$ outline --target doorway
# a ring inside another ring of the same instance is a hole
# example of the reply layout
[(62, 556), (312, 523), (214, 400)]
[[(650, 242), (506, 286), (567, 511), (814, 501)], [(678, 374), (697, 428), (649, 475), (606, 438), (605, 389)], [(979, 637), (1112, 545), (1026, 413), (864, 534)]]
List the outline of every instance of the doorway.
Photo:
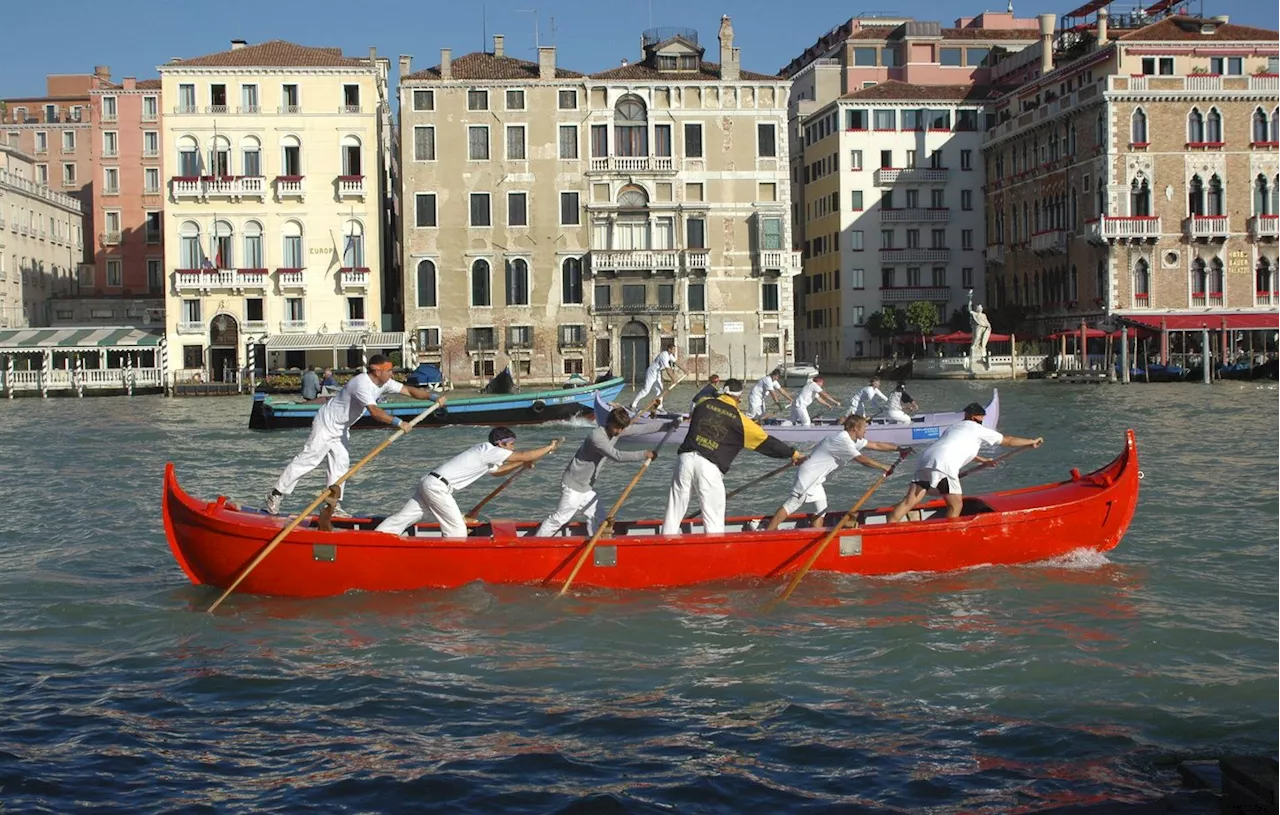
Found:
[(619, 374), (628, 379), (633, 386), (642, 379), (649, 363), (650, 350), (649, 329), (642, 323), (633, 320), (622, 327), (620, 334), (620, 346), (622, 369)]
[(210, 381), (235, 381), (236, 373), (239, 367), (238, 356), (239, 345), (238, 324), (235, 318), (228, 314), (223, 313), (215, 316), (211, 322), (209, 355)]

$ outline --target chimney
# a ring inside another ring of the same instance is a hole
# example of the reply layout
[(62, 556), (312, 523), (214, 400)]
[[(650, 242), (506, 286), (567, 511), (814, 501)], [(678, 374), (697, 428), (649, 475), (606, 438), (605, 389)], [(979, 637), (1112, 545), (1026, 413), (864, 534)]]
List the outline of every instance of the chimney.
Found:
[(411, 73), (411, 67), (412, 55), (400, 55), (399, 60), (399, 71), (398, 78), (402, 79)]
[(539, 78), (545, 80), (555, 79), (556, 75), (556, 50), (554, 46), (540, 46), (538, 50)]
[(1051, 13), (1042, 13), (1037, 16), (1041, 45), (1041, 51), (1040, 72), (1042, 76), (1053, 71), (1053, 39), (1056, 20), (1056, 15)]
[(1108, 22), (1109, 14), (1106, 8), (1100, 8), (1097, 13), (1097, 45), (1100, 47), (1107, 45), (1109, 41), (1108, 34)]
[(377, 63), (377, 54), (375, 46), (369, 46), (369, 55), (368, 59), (371, 67), (376, 67)]
[(232, 39), (231, 42), (231, 50), (237, 50), (245, 48), (247, 44), (247, 41), (242, 39)]
[(103, 65), (98, 65), (94, 67), (94, 75), (97, 79), (105, 81), (110, 81), (111, 73), (109, 66)]
[(122, 81), (122, 90), (136, 90), (136, 77), (124, 77)]
[(493, 55), (496, 57), (504, 57), (504, 35), (498, 34), (493, 35)]
[(441, 49), (440, 65), (439, 69), (442, 80), (452, 80), (451, 57), (451, 49)]
[(729, 15), (723, 15), (719, 31), (720, 55), (720, 79), (730, 81), (737, 81), (740, 77), (738, 62), (739, 57), (738, 50), (733, 47), (733, 31)]

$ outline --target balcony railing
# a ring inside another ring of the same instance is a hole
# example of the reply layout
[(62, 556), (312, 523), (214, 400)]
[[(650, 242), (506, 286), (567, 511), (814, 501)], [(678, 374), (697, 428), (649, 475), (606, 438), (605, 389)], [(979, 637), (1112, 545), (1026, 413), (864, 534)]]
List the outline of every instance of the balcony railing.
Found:
[(584, 349), (587, 345), (587, 341), (585, 337), (565, 337), (561, 336), (558, 342), (558, 347), (563, 350), (566, 349)]
[(296, 114), (301, 113), (301, 106), (296, 104), (287, 104), (283, 105), (279, 105), (277, 109), (278, 114)]
[(1033, 252), (1039, 254), (1053, 254), (1065, 252), (1066, 248), (1066, 232), (1061, 229), (1050, 229), (1035, 233), (1031, 237), (1030, 245)]
[(343, 331), (369, 331), (372, 327), (372, 321), (363, 318), (359, 319), (345, 319), (341, 321), (341, 326)]
[(122, 240), (122, 233), (119, 231), (108, 231), (100, 234), (100, 241), (103, 246), (112, 246), (119, 245)]
[(370, 271), (367, 267), (344, 267), (339, 269), (339, 277), (340, 287), (344, 289), (351, 288), (365, 288), (369, 287)]
[(145, 230), (145, 242), (150, 245), (160, 244), (162, 239), (162, 230)]
[(1230, 234), (1229, 217), (1225, 215), (1193, 215), (1184, 220), (1184, 232), (1190, 240), (1207, 240), (1220, 239), (1225, 240)]
[(672, 156), (609, 156), (591, 158), (589, 168), (590, 172), (674, 172), (675, 168)]
[(1137, 293), (1133, 295), (1133, 307), (1136, 309), (1146, 309), (1150, 307), (1150, 299), (1148, 294), (1144, 293)]
[(205, 323), (202, 321), (180, 321), (177, 325), (177, 333), (181, 334), (196, 335), (205, 333)]
[(338, 113), (343, 114), (358, 114), (362, 113), (362, 106), (358, 104), (345, 104), (339, 106)]
[(887, 186), (899, 183), (909, 184), (914, 183), (946, 183), (949, 179), (949, 168), (887, 168), (883, 167), (876, 170), (874, 174), (874, 182), (876, 186)]
[(599, 271), (622, 270), (676, 270), (679, 266), (679, 252), (672, 250), (592, 250), (590, 257), (591, 269)]
[(205, 107), (205, 114), (227, 114), (229, 111), (229, 107), (224, 103), (222, 104), (212, 104)]
[(492, 353), (498, 350), (497, 340), (491, 336), (478, 337), (469, 335), (466, 341), (466, 350), (469, 352), (488, 352)]
[(250, 320), (246, 319), (241, 324), (242, 330), (246, 333), (264, 333), (267, 329), (267, 322), (264, 320)]
[(1224, 294), (1221, 292), (1192, 292), (1190, 296), (1190, 303), (1191, 307), (1220, 307), (1224, 305)]
[(932, 302), (948, 302), (951, 298), (950, 287), (942, 286), (921, 286), (887, 287), (881, 286), (880, 291), (881, 303), (907, 303), (919, 301)]
[(337, 193), (339, 198), (357, 197), (362, 199), (365, 195), (365, 184), (364, 177), (360, 175), (344, 175), (337, 178)]
[(890, 264), (907, 263), (915, 262), (928, 263), (938, 262), (943, 263), (950, 262), (950, 250), (945, 248), (896, 248), (898, 249), (880, 249), (880, 259), (882, 263)]
[(1006, 260), (1006, 251), (1004, 245), (1000, 244), (987, 245), (985, 253), (986, 258), (991, 264), (1003, 265)]
[(1086, 222), (1089, 238), (1093, 241), (1103, 243), (1115, 241), (1155, 241), (1162, 233), (1160, 216), (1116, 216), (1104, 215)]
[(1269, 239), (1274, 240), (1280, 239), (1280, 215), (1270, 215), (1265, 214), (1253, 216), (1249, 221), (1249, 234), (1255, 240)]
[(305, 290), (304, 268), (287, 267), (285, 268), (277, 268), (276, 272), (278, 286), (282, 289), (301, 289)]
[(175, 274), (177, 291), (210, 291), (221, 290), (236, 291), (250, 289), (265, 289), (267, 281), (267, 269), (219, 269), (177, 270)]
[(142, 151), (142, 156), (144, 159), (151, 158), (156, 158), (160, 157), (160, 150), (157, 148), (144, 148)]
[(297, 320), (291, 320), (287, 319), (281, 321), (280, 325), (282, 333), (305, 333), (307, 330), (307, 322), (305, 319)]
[(778, 250), (763, 250), (758, 254), (760, 271), (769, 270), (777, 270), (784, 273), (791, 273), (797, 271), (801, 268), (801, 253), (796, 251)]
[(591, 307), (590, 312), (594, 315), (602, 316), (617, 315), (623, 315), (674, 314), (679, 312), (679, 305), (672, 303), (667, 304), (645, 303), (598, 305)]
[(179, 104), (174, 106), (173, 111), (174, 114), (195, 114), (199, 112), (199, 108), (198, 105), (192, 104)]
[(685, 269), (690, 270), (699, 270), (705, 272), (709, 267), (709, 252), (705, 250), (686, 250), (684, 253)]
[(244, 197), (255, 197), (265, 201), (265, 179), (260, 176), (176, 176), (171, 179), (171, 195), (178, 200), (190, 199), (201, 200), (212, 198), (223, 198), (233, 200), (238, 200)]
[(278, 200), (283, 200), (287, 198), (296, 198), (300, 200), (305, 200), (304, 176), (277, 176), (275, 180), (275, 195)]
[(1270, 291), (1257, 291), (1255, 301), (1256, 305), (1273, 306), (1280, 305), (1280, 292)]
[(944, 223), (949, 220), (949, 208), (915, 208), (881, 209), (881, 222), (886, 223), (919, 222)]
[(261, 105), (253, 104), (251, 105), (243, 105), (237, 107), (237, 114), (257, 114), (261, 113)]

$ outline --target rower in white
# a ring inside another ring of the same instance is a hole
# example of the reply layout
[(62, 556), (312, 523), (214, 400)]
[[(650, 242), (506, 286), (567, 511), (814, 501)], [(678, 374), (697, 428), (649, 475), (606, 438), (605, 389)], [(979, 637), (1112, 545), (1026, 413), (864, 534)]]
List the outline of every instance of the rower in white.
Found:
[(912, 420), (908, 412), (914, 412), (918, 410), (918, 406), (914, 399), (906, 392), (905, 382), (899, 382), (889, 395), (886, 409), (884, 413), (884, 418), (892, 422), (909, 424)]
[(791, 394), (780, 383), (782, 374), (781, 369), (776, 368), (767, 375), (758, 380), (749, 393), (747, 417), (755, 421), (762, 419), (765, 413), (764, 401), (766, 396), (771, 396), (774, 401), (776, 407), (780, 408), (784, 406), (778, 395), (779, 393), (788, 400), (792, 400)]
[(638, 410), (641, 403), (650, 392), (654, 391), (658, 401), (657, 409), (661, 410), (663, 406), (663, 395), (665, 390), (662, 378), (664, 372), (672, 369), (679, 370), (683, 375), (684, 369), (676, 361), (677, 352), (675, 343), (670, 343), (656, 355), (646, 371), (645, 378), (642, 388), (638, 391), (631, 404), (630, 408), (633, 413)]
[(877, 376), (871, 376), (869, 384), (857, 392), (852, 399), (850, 409), (846, 415), (859, 415), (870, 416), (870, 412), (876, 399), (888, 403), (888, 399), (879, 389), (881, 379)]
[(792, 422), (798, 425), (807, 426), (813, 424), (808, 408), (815, 400), (825, 407), (836, 408), (840, 406), (839, 402), (824, 390), (824, 377), (814, 376), (800, 391), (792, 404), (790, 417)]

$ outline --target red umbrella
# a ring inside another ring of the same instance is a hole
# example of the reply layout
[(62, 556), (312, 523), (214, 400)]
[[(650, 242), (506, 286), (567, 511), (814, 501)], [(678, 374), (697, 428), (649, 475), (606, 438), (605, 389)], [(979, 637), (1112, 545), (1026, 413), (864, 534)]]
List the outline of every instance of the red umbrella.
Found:
[[(972, 334), (968, 332), (954, 332), (949, 334), (937, 335), (929, 338), (936, 343), (947, 343), (970, 344), (973, 340)], [(993, 333), (988, 336), (988, 342), (1004, 342), (1010, 340), (1010, 335), (998, 334)]]

